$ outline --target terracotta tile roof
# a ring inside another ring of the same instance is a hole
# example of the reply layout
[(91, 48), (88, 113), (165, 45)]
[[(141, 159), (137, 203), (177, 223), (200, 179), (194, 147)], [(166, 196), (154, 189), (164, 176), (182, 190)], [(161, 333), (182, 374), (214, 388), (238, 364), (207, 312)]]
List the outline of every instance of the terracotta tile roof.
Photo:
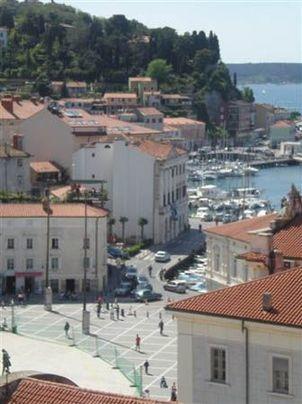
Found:
[(189, 100), (191, 99), (187, 96), (186, 96), (179, 94), (162, 94), (162, 98), (165, 99), (184, 99)]
[(270, 127), (275, 128), (288, 128), (293, 127), (293, 125), (286, 121), (281, 120), (279, 121), (278, 121)]
[(134, 93), (105, 93), (103, 98), (105, 99), (112, 98), (120, 99), (124, 98), (131, 99), (137, 99), (137, 95)]
[(206, 233), (228, 237), (238, 241), (249, 242), (251, 237), (249, 232), (259, 230), (265, 229), (269, 227), (271, 222), (277, 217), (277, 214), (270, 214), (262, 217), (258, 217), (239, 221), (221, 225), (212, 227), (205, 230)]
[(17, 389), (13, 394), (8, 403), (11, 404), (63, 404), (162, 404), (165, 402), (150, 399), (146, 399), (109, 393), (83, 389), (76, 386), (74, 386), (29, 378), (26, 378), (21, 381)]
[[(17, 217), (21, 218), (28, 217), (46, 217), (47, 215), (43, 209), (41, 203), (21, 203), (19, 204), (13, 203), (11, 204), (0, 204), (0, 218), (4, 218)], [(85, 217), (85, 208), (84, 204), (80, 203), (74, 203), (52, 204), (51, 202), (52, 217), (62, 217), (66, 218), (70, 217), (72, 218), (81, 217)], [(87, 205), (87, 213), (88, 217), (103, 217), (107, 216), (107, 211), (94, 207)]]
[(39, 173), (55, 173), (53, 172), (59, 173), (60, 171), (54, 164), (48, 161), (44, 161), (40, 162), (31, 162), (30, 165), (31, 169), (36, 172)]
[(199, 121), (183, 117), (177, 117), (175, 118), (164, 118), (164, 124), (168, 125), (169, 126), (177, 126), (190, 125), (194, 125), (205, 126), (205, 124), (203, 121)]
[(156, 81), (154, 80), (150, 77), (130, 77), (129, 80), (131, 82), (149, 82)]
[(178, 148), (177, 148), (170, 143), (165, 143), (157, 142), (149, 140), (144, 140), (139, 143), (138, 148), (141, 152), (148, 154), (160, 160), (165, 160), (169, 158), (174, 156), (176, 157), (188, 154), (185, 150)]
[(17, 158), (30, 157), (30, 154), (18, 149), (16, 149), (10, 145), (5, 145), (7, 146), (1, 145), (0, 146), (0, 158), (9, 158), (13, 157)]
[(13, 108), (12, 113), (7, 110), (0, 102), (0, 120), (3, 119), (15, 120), (18, 119), (27, 119), (39, 112), (45, 108), (44, 104), (37, 101), (26, 100), (22, 100), (20, 101), (12, 101), (12, 106)]
[(149, 115), (158, 115), (163, 116), (163, 115), (160, 111), (153, 107), (146, 107), (144, 108), (137, 108), (137, 110), (140, 114), (148, 116)]
[[(302, 268), (297, 268), (288, 270), (262, 278), (227, 288), (217, 290), (201, 295), (178, 301), (167, 306), (168, 310), (192, 313), (247, 320), (252, 321), (270, 323), (277, 325), (291, 326), (302, 328), (302, 313), (301, 309), (302, 297)], [(265, 292), (271, 293), (273, 310), (265, 312), (262, 308), (262, 299)]]
[(268, 260), (268, 256), (265, 254), (257, 252), (247, 252), (245, 253), (239, 254), (237, 257), (238, 259), (242, 259), (246, 261), (253, 262), (257, 262), (262, 263), (266, 265), (266, 264)]
[(302, 258), (302, 216), (300, 215), (295, 218), (281, 229), (276, 232), (273, 236), (273, 248), (281, 251), (284, 257), (295, 258)]
[[(68, 193), (70, 193), (72, 188), (71, 185), (65, 185), (67, 186), (63, 186), (50, 189), (50, 195), (61, 200), (62, 201), (67, 198)], [(80, 185), (80, 190), (81, 192), (85, 190), (86, 189), (88, 189), (82, 185)]]

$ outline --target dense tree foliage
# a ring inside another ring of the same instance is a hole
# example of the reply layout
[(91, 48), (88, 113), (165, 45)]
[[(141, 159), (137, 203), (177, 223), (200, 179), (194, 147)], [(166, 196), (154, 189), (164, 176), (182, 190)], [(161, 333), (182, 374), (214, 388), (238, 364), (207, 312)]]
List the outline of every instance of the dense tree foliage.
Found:
[(162, 90), (169, 92), (182, 92), (192, 96), (197, 116), (207, 119), (207, 112), (203, 100), (204, 94), (215, 90), (220, 93), (223, 100), (239, 97), (231, 80), (226, 66), (221, 62), (218, 37), (211, 31), (207, 36), (204, 31), (180, 34), (170, 27), (151, 29), (134, 20), (129, 20), (123, 15), (115, 15), (108, 19), (98, 18), (65, 5), (53, 3), (20, 3), (15, 0), (0, 0), (0, 26), (7, 26), (9, 30), (9, 44), (0, 56), (0, 78), (22, 78), (35, 81), (35, 90), (42, 95), (50, 94), (49, 81), (73, 79), (99, 83), (100, 88), (118, 90), (126, 89), (128, 76), (148, 74), (158, 78)]

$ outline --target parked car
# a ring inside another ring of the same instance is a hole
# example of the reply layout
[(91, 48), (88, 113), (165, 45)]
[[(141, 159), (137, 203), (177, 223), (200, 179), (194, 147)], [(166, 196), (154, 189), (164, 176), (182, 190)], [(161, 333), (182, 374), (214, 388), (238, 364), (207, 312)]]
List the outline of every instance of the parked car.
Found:
[(125, 259), (129, 258), (129, 254), (125, 251), (117, 247), (109, 246), (108, 245), (107, 250), (108, 256), (115, 259), (116, 258), (120, 258)]
[(195, 291), (201, 293), (207, 293), (208, 291), (206, 287), (206, 284), (203, 282), (199, 282), (201, 283), (197, 283), (194, 285), (190, 286), (189, 290)]
[(162, 299), (162, 295), (160, 293), (156, 293), (151, 291), (147, 289), (141, 289), (135, 293), (135, 300), (140, 302), (149, 301), (153, 301), (160, 300)]
[(163, 286), (165, 290), (166, 290), (178, 293), (185, 293), (186, 291), (186, 282), (178, 280), (175, 280), (168, 282)]
[(125, 274), (125, 278), (128, 280), (136, 281), (137, 279), (137, 275), (138, 273), (136, 268), (132, 266), (128, 266), (130, 267), (126, 267)]
[[(149, 289), (152, 290), (152, 286), (150, 285), (149, 281), (147, 277), (142, 275), (139, 275), (137, 278), (137, 287), (140, 289)], [(150, 288), (151, 286), (151, 289)]]
[(120, 286), (114, 290), (114, 295), (117, 296), (125, 296), (129, 295), (132, 289), (132, 282), (121, 282)]
[(170, 254), (168, 252), (164, 251), (158, 251), (155, 255), (155, 261), (158, 262), (166, 262), (170, 260)]

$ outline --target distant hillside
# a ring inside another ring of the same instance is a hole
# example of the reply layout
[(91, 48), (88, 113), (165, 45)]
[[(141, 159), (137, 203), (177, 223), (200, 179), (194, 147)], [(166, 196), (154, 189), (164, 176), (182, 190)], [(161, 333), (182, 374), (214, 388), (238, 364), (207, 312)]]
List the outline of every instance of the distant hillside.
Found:
[(280, 83), (286, 82), (287, 83), (298, 83), (302, 82), (302, 64), (298, 63), (246, 63), (242, 64), (226, 64), (232, 76), (236, 71), (237, 75), (237, 79), (238, 83)]

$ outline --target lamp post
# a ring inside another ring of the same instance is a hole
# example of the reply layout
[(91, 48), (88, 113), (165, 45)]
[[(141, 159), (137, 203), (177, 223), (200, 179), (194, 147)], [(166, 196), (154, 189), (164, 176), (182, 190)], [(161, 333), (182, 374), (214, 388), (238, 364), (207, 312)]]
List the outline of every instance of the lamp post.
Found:
[[(83, 248), (84, 248), (83, 271), (83, 299), (82, 322), (82, 332), (85, 334), (89, 334), (90, 328), (90, 313), (87, 309), (87, 257), (88, 239), (87, 234), (88, 236), (88, 226), (87, 203), (87, 195), (84, 190), (84, 205), (85, 203), (84, 212), (84, 243)], [(71, 182), (75, 184), (102, 184), (102, 193), (103, 189), (104, 180), (81, 180), (73, 179)], [(97, 267), (96, 270), (97, 272)]]
[(44, 309), (48, 311), (52, 311), (52, 292), (51, 288), (49, 284), (49, 253), (50, 245), (49, 247), (50, 231), (50, 216), (52, 212), (50, 205), (49, 194), (49, 189), (45, 189), (45, 195), (43, 199), (42, 204), (43, 209), (47, 215), (47, 226), (46, 247), (46, 264), (45, 277), (44, 304)]

